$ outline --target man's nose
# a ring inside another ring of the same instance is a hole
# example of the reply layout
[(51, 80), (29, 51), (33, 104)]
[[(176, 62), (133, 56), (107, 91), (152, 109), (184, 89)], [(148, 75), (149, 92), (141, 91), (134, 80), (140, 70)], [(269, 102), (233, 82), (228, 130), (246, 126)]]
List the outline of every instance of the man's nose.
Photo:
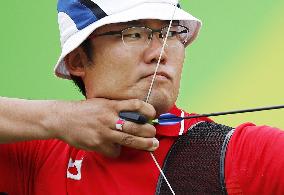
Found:
[(157, 64), (159, 60), (160, 57), (160, 64), (166, 64), (167, 58), (167, 54), (166, 47), (165, 47), (163, 52), (161, 53), (163, 45), (164, 42), (162, 38), (159, 38), (159, 34), (158, 33), (154, 33), (153, 36), (149, 37), (150, 38), (148, 46), (145, 51), (144, 54), (144, 59), (147, 64)]

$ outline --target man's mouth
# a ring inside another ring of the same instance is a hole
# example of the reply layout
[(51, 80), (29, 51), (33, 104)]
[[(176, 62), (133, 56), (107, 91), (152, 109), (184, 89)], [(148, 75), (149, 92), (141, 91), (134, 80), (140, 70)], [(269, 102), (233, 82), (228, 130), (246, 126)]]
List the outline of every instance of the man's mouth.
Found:
[[(162, 72), (157, 72), (156, 77), (155, 75), (155, 80), (162, 80), (160, 81), (165, 80), (171, 80), (171, 77), (165, 72), (164, 72), (160, 71)], [(142, 79), (153, 79), (154, 75), (154, 73), (149, 73), (151, 74), (148, 74), (142, 77)]]

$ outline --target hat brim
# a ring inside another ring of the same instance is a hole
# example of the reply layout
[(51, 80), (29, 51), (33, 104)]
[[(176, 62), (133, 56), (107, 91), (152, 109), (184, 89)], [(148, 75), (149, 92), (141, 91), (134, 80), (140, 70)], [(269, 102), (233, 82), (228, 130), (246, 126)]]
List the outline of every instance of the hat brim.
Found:
[(95, 22), (83, 29), (70, 36), (62, 46), (62, 51), (57, 63), (54, 69), (56, 76), (66, 79), (70, 79), (70, 75), (66, 67), (64, 62), (64, 58), (71, 52), (79, 46), (92, 32), (98, 28), (107, 24), (126, 22), (136, 20), (147, 19), (170, 20), (172, 19), (180, 21), (181, 24), (187, 27), (191, 30), (192, 35), (190, 39), (185, 43), (186, 46), (190, 44), (196, 37), (199, 31), (201, 25), (201, 21), (188, 13), (179, 8), (175, 8), (175, 5), (167, 3), (143, 3), (131, 8), (121, 12), (107, 16)]

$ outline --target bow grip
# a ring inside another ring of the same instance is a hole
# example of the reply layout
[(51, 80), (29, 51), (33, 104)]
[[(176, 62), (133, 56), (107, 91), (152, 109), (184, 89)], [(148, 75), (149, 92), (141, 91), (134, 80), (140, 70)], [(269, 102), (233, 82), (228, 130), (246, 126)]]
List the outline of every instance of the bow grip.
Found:
[(137, 112), (126, 111), (122, 111), (120, 112), (119, 113), (119, 117), (122, 119), (133, 122), (139, 124), (145, 124), (149, 121), (147, 117)]

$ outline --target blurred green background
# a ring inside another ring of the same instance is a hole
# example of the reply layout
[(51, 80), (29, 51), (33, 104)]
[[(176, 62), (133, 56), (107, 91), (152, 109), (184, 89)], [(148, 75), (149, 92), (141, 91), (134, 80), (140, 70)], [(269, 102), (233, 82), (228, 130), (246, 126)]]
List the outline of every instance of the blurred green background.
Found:
[[(187, 49), (187, 53), (178, 105), (191, 112), (202, 113), (284, 104), (284, 94), (283, 90), (284, 78), (283, 74), (284, 70), (284, 0), (240, 0), (236, 1), (220, 0), (211, 1), (189, 0), (182, 0), (181, 5), (204, 22), (199, 37), (195, 43)], [(53, 67), (60, 53), (59, 36), (57, 24), (56, 0), (40, 1), (32, 0), (25, 2), (18, 0), (1, 2), (0, 11), (1, 34), (0, 39), (0, 65), (1, 69), (0, 86), (0, 96), (34, 99), (56, 99), (71, 100), (69, 99), (84, 99), (70, 81), (57, 79), (53, 74)], [(218, 122), (233, 126), (247, 121), (251, 121), (259, 125), (266, 124), (284, 129), (283, 110), (258, 113), (216, 117), (212, 119)]]

